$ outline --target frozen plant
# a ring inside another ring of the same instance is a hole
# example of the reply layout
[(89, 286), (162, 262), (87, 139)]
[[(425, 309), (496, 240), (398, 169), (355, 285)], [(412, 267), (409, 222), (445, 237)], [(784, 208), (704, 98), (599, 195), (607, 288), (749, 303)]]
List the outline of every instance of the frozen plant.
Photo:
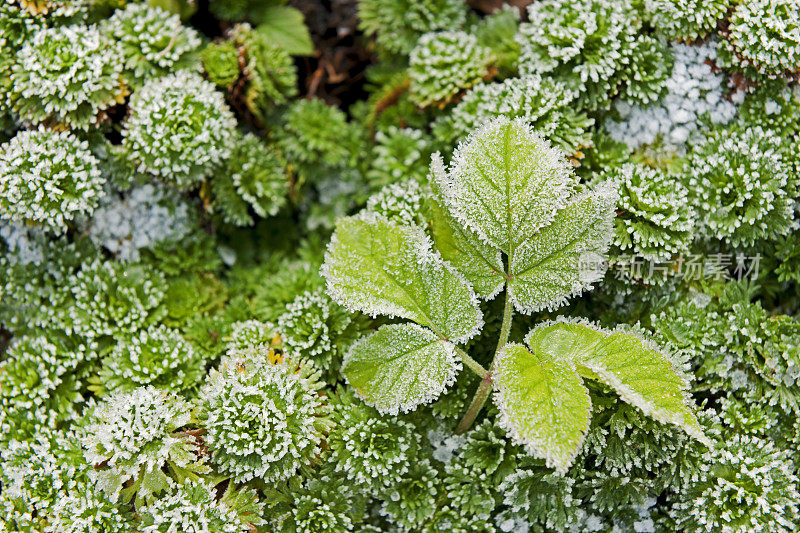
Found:
[(236, 122), (222, 95), (216, 91), (212, 84), (202, 79), (198, 74), (188, 71), (180, 71), (163, 77), (150, 80), (131, 97), (129, 114), (122, 130), (123, 142), (141, 172), (154, 174), (178, 186), (187, 188), (198, 184), (214, 170), (230, 155)]
[(44, 28), (36, 32), (21, 48), (11, 69), (11, 80), (10, 95), (13, 110), (24, 122), (35, 124), (67, 125), (75, 128), (86, 129), (95, 122), (100, 112), (122, 101), (127, 92), (122, 75), (123, 63), (120, 50), (116, 43), (104, 35), (95, 26), (63, 26), (52, 28)]
[(176, 524), (181, 524), (184, 529), (193, 533), (243, 533), (253, 531), (255, 527), (263, 523), (260, 513), (262, 507), (253, 491), (245, 490), (237, 492), (233, 484), (229, 484), (222, 497), (218, 497), (214, 485), (206, 481), (198, 481), (187, 479), (181, 483), (177, 483), (162, 497), (141, 508), (141, 532), (146, 533), (173, 533)]
[(297, 176), (297, 186), (323, 178), (329, 169), (336, 169), (346, 164), (350, 157), (356, 134), (352, 126), (348, 123), (346, 114), (333, 106), (329, 106), (319, 99), (301, 99), (293, 102), (284, 113), (281, 127), (274, 130), (274, 137), (277, 146), (288, 160), (292, 162)]
[(139, 260), (141, 250), (152, 247), (163, 242), (180, 241), (191, 232), (191, 218), (190, 205), (168, 188), (157, 183), (147, 183), (119, 194), (111, 192), (102, 198), (85, 226), (85, 230), (92, 241), (106, 249), (122, 261), (134, 262)]
[(679, 179), (663, 171), (647, 167), (641, 164), (627, 164), (608, 173), (606, 177), (614, 182), (618, 189), (619, 198), (617, 214), (615, 218), (615, 234), (613, 242), (616, 254), (630, 254), (636, 257), (656, 259), (669, 259), (671, 255), (687, 252), (694, 236), (694, 229), (696, 216), (688, 198), (689, 192)]
[(83, 400), (80, 391), (82, 384), (76, 377), (79, 368), (96, 357), (96, 345), (89, 343), (83, 345), (71, 346), (69, 341), (60, 343), (55, 337), (51, 340), (41, 334), (37, 336), (21, 336), (14, 339), (6, 350), (5, 358), (0, 364), (0, 407), (4, 415), (0, 420), (0, 441), (7, 444), (9, 439), (17, 439), (38, 434), (46, 427), (74, 417), (77, 413), (77, 404)]
[(742, 130), (735, 128), (718, 129), (711, 132), (690, 154), (684, 171), (691, 199), (698, 212), (699, 228), (704, 235), (727, 240), (735, 245), (750, 245), (757, 239), (772, 239), (785, 234), (795, 227), (795, 199), (798, 185), (796, 177), (791, 174), (781, 151), (782, 139), (772, 132), (755, 127)]
[(124, 62), (126, 78), (139, 87), (147, 78), (163, 76), (174, 70), (192, 69), (198, 71), (199, 65), (196, 55), (201, 43), (199, 35), (191, 28), (183, 26), (178, 15), (167, 12), (160, 8), (146, 4), (130, 3), (123, 9), (119, 9), (109, 18), (104, 20), (99, 26), (102, 33), (119, 45)]
[(414, 179), (408, 179), (384, 187), (367, 199), (366, 212), (377, 214), (389, 220), (405, 225), (416, 225), (424, 228), (426, 224), (421, 208), (426, 198), (425, 190)]
[(442, 107), (448, 103), (460, 92), (473, 86), (482, 80), (492, 76), (490, 66), (493, 60), (490, 49), (479, 44), (475, 36), (461, 31), (442, 31), (423, 35), (411, 52), (409, 62), (409, 76), (411, 80), (410, 97), (413, 102), (422, 107), (437, 105)]
[(39, 228), (26, 225), (15, 224), (2, 219), (0, 219), (0, 238), (5, 244), (8, 250), (7, 257), (11, 262), (24, 265), (41, 263), (44, 259), (44, 252), (43, 248), (44, 232)]
[(294, 363), (288, 359), (270, 360), (267, 349), (260, 347), (232, 354), (222, 360), (217, 370), (212, 371), (200, 394), (202, 423), (207, 430), (205, 437), (209, 452), (221, 471), (237, 482), (245, 482), (257, 478), (267, 481), (279, 481), (294, 475), (300, 466), (312, 463), (321, 452), (321, 443), (330, 426), (330, 408), (324, 396), (317, 393), (322, 387), (315, 369), (307, 363)]
[(434, 133), (444, 141), (454, 144), (465, 137), (478, 125), (498, 116), (524, 119), (536, 130), (569, 155), (578, 155), (581, 149), (591, 145), (591, 137), (587, 131), (594, 121), (578, 110), (577, 101), (578, 93), (568, 88), (561, 82), (535, 73), (494, 83), (481, 83), (470, 89), (449, 113), (438, 118), (434, 127)]
[(682, 499), (675, 505), (671, 512), (681, 529), (703, 532), (743, 533), (758, 530), (766, 530), (781, 533), (796, 531), (800, 514), (798, 506), (798, 478), (787, 451), (777, 448), (773, 443), (763, 439), (746, 435), (732, 435), (719, 441), (699, 472), (692, 477), (691, 483), (681, 495)]
[(337, 424), (330, 434), (329, 443), (335, 463), (335, 471), (340, 473), (354, 485), (364, 487), (376, 495), (395, 483), (408, 472), (418, 450), (420, 437), (411, 424), (394, 418), (377, 418), (374, 409), (356, 403), (348, 393), (341, 393), (340, 403), (337, 407)]
[(369, 36), (376, 35), (379, 46), (391, 53), (408, 54), (423, 34), (434, 31), (460, 28), (466, 20), (467, 9), (463, 3), (457, 0), (365, 0), (358, 3), (359, 26)]
[[(567, 470), (580, 449), (590, 421), (591, 403), (583, 379), (599, 380), (617, 391), (623, 398), (657, 420), (675, 424), (700, 441), (708, 442), (685, 397), (686, 381), (674, 362), (651, 342), (626, 329), (606, 330), (585, 321), (563, 319), (538, 325), (525, 338), (525, 345), (508, 341), (514, 309), (524, 314), (561, 307), (568, 299), (590, 288), (605, 272), (604, 257), (612, 236), (612, 216), (618, 197), (607, 183), (582, 192), (563, 155), (523, 122), (502, 117), (485, 124), (457, 148), (448, 170), (438, 155), (431, 164), (433, 240), (420, 227), (400, 225), (373, 213), (363, 213), (340, 221), (330, 243), (322, 269), (331, 298), (350, 309), (409, 320), (382, 326), (354, 344), (345, 357), (342, 372), (359, 397), (383, 413), (407, 412), (437, 399), (454, 380), (463, 363), (482, 378), (480, 385), (456, 432), (464, 432), (471, 426), (493, 389), (500, 423), (516, 442), (561, 474)], [(479, 334), (484, 324), (478, 298), (489, 300), (506, 289), (502, 328), (494, 359), (488, 371), (458, 346)]]
[(291, 303), (287, 304), (285, 312), (279, 316), (277, 322), (283, 342), (283, 346), (290, 356), (310, 361), (317, 367), (334, 380), (342, 360), (343, 354), (357, 335), (358, 326), (349, 312), (330, 300), (322, 289), (313, 292), (307, 291), (297, 296)]
[(285, 168), (287, 164), (276, 151), (253, 134), (234, 137), (232, 152), (222, 168), (212, 180), (212, 190), (215, 196), (215, 210), (219, 211), (226, 222), (244, 226), (254, 224), (254, 219), (250, 211), (260, 218), (276, 215), (286, 202), (286, 198), (289, 191), (289, 183)]
[(142, 387), (129, 392), (113, 394), (94, 408), (82, 442), (86, 461), (96, 467), (93, 477), (98, 487), (102, 489), (112, 501), (120, 500), (126, 503), (135, 497), (138, 506), (141, 502), (152, 501), (155, 495), (169, 488), (171, 481), (164, 471), (165, 466), (182, 472), (205, 471), (197, 453), (198, 442), (191, 434), (179, 435), (177, 431), (190, 423), (192, 419), (190, 404), (174, 392), (151, 387)]
[(366, 176), (373, 188), (378, 188), (398, 182), (405, 179), (416, 179), (423, 182), (427, 169), (427, 159), (430, 154), (428, 150), (430, 140), (423, 131), (413, 128), (399, 128), (390, 125), (386, 130), (379, 130), (375, 136), (375, 145), (373, 149), (373, 158)]
[(737, 4), (732, 13), (720, 49), (721, 58), (725, 64), (743, 72), (748, 76), (772, 78), (795, 75), (800, 71), (800, 4), (795, 0), (754, 0)]
[(181, 391), (194, 387), (204, 373), (204, 362), (200, 354), (177, 331), (158, 325), (121, 338), (108, 355), (103, 358), (101, 367), (95, 381), (95, 392), (109, 392), (128, 391), (139, 387), (150, 386)]
[(100, 170), (98, 159), (91, 153), (87, 142), (79, 139), (68, 131), (54, 131), (41, 128), (20, 132), (12, 139), (0, 147), (0, 217), (6, 218), (17, 224), (30, 223), (38, 224), (57, 234), (64, 233), (69, 229), (67, 225), (78, 216), (92, 213), (102, 193), (104, 181)]
[(87, 260), (69, 281), (69, 290), (72, 299), (67, 316), (62, 319), (70, 322), (63, 325), (69, 332), (73, 331), (89, 338), (93, 338), (124, 333), (131, 333), (149, 325), (153, 321), (158, 318), (161, 312), (159, 308), (164, 298), (165, 284), (164, 276), (160, 271), (141, 265), (126, 264), (111, 260), (104, 261), (98, 257), (93, 260)]
[(245, 99), (250, 110), (257, 116), (263, 118), (270, 113), (274, 106), (284, 104), (297, 93), (297, 70), (290, 54), (271, 40), (268, 35), (258, 31), (245, 22), (233, 27), (230, 32), (231, 39), (237, 44), (237, 54), (243, 57), (242, 74), (247, 81)]
[(644, 0), (645, 8), (652, 24), (668, 38), (688, 42), (704, 38), (716, 28), (717, 24), (725, 18), (733, 0)]
[[(638, 34), (643, 23), (632, 5), (618, 0), (580, 0), (576, 2), (565, 0), (546, 0), (528, 5), (529, 22), (521, 24), (517, 36), (522, 52), (519, 62), (521, 74), (537, 73), (553, 77), (580, 93), (585, 106), (592, 109), (604, 106), (621, 91), (631, 97), (640, 96), (643, 104), (652, 99), (653, 93), (661, 92), (666, 77), (663, 63), (669, 61), (667, 51), (658, 43)], [(650, 53), (644, 53), (649, 47)]]

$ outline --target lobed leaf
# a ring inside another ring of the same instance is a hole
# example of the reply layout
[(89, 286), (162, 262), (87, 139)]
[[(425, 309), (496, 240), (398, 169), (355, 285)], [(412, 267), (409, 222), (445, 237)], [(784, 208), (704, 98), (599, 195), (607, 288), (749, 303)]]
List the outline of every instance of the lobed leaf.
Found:
[(364, 214), (340, 221), (330, 243), (322, 270), (327, 283), (328, 292), (335, 301), (353, 310), (359, 310), (374, 316), (380, 314), (403, 317), (430, 328), (442, 339), (457, 343), (466, 341), (477, 333), (484, 324), (475, 293), (463, 277), (437, 253), (431, 250), (431, 242), (419, 229), (400, 226), (376, 215)]
[(381, 326), (376, 332), (362, 338), (351, 347), (343, 362), (342, 372), (359, 397), (382, 413), (395, 414), (412, 410), (418, 406), (435, 400), (453, 381), (461, 365), (456, 356), (454, 344), (441, 339), (431, 331), (414, 324), (406, 323)]
[(512, 343), (506, 345), (500, 353), (494, 374), (495, 400), (500, 409), (500, 423), (515, 441), (526, 446), (530, 453), (545, 460), (548, 467), (554, 467), (558, 473), (565, 473), (579, 451), (590, 423), (591, 403), (588, 392), (572, 365), (566, 361), (554, 358), (540, 351), (531, 352), (522, 345)]

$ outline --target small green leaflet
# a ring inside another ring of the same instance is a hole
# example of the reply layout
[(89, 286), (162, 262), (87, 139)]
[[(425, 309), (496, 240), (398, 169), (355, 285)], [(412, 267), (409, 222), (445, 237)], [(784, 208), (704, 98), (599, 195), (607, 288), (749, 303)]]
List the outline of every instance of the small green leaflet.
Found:
[(328, 292), (334, 300), (352, 310), (358, 310), (375, 316), (379, 314), (406, 318), (431, 329), (442, 339), (456, 343), (464, 342), (475, 335), (484, 324), (477, 298), (469, 285), (457, 271), (432, 250), (431, 242), (420, 229), (400, 226), (376, 215), (363, 215), (341, 219), (332, 238), (321, 272), (326, 279)]
[(579, 376), (568, 362), (550, 358), (547, 354), (528, 351), (524, 346), (517, 344), (507, 344), (500, 354), (494, 376), (496, 389), (495, 400), (501, 411), (500, 423), (509, 433), (514, 440), (525, 445), (531, 454), (544, 459), (547, 465), (562, 473), (566, 471), (579, 451), (590, 422), (591, 404), (588, 392)]
[(359, 397), (382, 413), (395, 414), (412, 410), (420, 405), (435, 400), (454, 380), (460, 365), (456, 358), (454, 345), (441, 339), (431, 331), (414, 324), (406, 323), (382, 326), (375, 332), (358, 340), (350, 349), (343, 362), (342, 372)]
[(614, 389), (624, 401), (639, 408), (647, 415), (663, 423), (672, 423), (700, 442), (709, 443), (700, 425), (688, 404), (684, 391), (688, 387), (683, 377), (675, 371), (670, 361), (650, 343), (633, 334), (620, 331), (616, 331), (607, 334), (596, 346), (594, 350), (588, 351), (574, 361), (580, 370), (585, 368), (596, 374), (600, 380)]
[(614, 389), (623, 400), (639, 408), (647, 415), (661, 422), (674, 424), (699, 441), (710, 444), (690, 407), (685, 392), (687, 385), (681, 374), (674, 369), (669, 359), (648, 342), (635, 334), (622, 331), (607, 331), (586, 322), (561, 321), (538, 326), (526, 336), (525, 341), (530, 351), (520, 344), (510, 344), (502, 351), (495, 370), (495, 399), (501, 411), (501, 422), (515, 440), (525, 445), (533, 455), (542, 458), (559, 472), (565, 472), (579, 451), (589, 424), (590, 402), (582, 378), (602, 381)]

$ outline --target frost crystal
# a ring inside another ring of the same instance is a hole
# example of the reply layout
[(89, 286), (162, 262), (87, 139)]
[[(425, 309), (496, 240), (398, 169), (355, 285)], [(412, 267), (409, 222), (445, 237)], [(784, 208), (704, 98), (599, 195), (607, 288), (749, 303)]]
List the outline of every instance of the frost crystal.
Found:
[(154, 183), (148, 183), (121, 194), (109, 194), (100, 201), (91, 218), (86, 225), (86, 231), (94, 242), (110, 251), (123, 261), (138, 261), (142, 249), (150, 248), (162, 242), (172, 242), (182, 240), (190, 231), (190, 206), (167, 188)]
[(666, 144), (679, 147), (688, 141), (691, 135), (700, 128), (701, 121), (705, 116), (712, 123), (726, 123), (733, 119), (736, 112), (736, 105), (725, 98), (724, 76), (714, 71), (710, 65), (716, 58), (716, 44), (712, 41), (698, 46), (673, 44), (674, 63), (671, 76), (666, 80), (667, 94), (654, 104), (644, 107), (621, 100), (615, 102), (616, 111), (619, 115), (618, 120), (611, 115), (603, 125), (613, 139), (625, 143), (633, 148), (652, 143), (661, 137)]

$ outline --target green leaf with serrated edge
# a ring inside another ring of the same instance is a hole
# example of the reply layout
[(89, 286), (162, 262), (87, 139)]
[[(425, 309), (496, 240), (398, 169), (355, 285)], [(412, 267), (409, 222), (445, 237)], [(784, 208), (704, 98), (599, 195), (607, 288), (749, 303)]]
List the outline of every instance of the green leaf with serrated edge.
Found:
[(282, 48), (292, 55), (313, 55), (314, 49), (308, 29), (304, 23), (304, 16), (298, 9), (288, 6), (273, 6), (263, 9), (260, 15), (261, 23), (256, 27), (256, 31), (265, 35), (271, 43)]
[(554, 309), (564, 304), (569, 297), (577, 295), (603, 277), (607, 268), (605, 256), (613, 231), (613, 219), (616, 195), (611, 187), (605, 183), (599, 185), (596, 190), (578, 195), (557, 213), (552, 223), (520, 245), (510, 263), (510, 274), (509, 289), (516, 308), (520, 312), (530, 313), (544, 309)]
[(561, 152), (553, 147), (523, 121), (499, 117), (474, 132), (456, 150), (442, 192), (447, 205), (458, 220), (471, 229), (485, 241), (513, 259), (519, 246), (552, 221), (557, 211), (565, 204), (576, 181)]
[(480, 331), (483, 321), (477, 298), (466, 280), (433, 249), (431, 242), (420, 229), (401, 226), (373, 214), (364, 214), (340, 220), (330, 243), (321, 272), (326, 279), (328, 293), (337, 302), (353, 310), (358, 310), (374, 316), (379, 314), (406, 318), (431, 329), (442, 338), (456, 343), (466, 341)]
[(663, 423), (673, 423), (701, 442), (708, 442), (697, 420), (689, 406), (689, 401), (685, 394), (687, 383), (668, 358), (651, 343), (635, 334), (622, 331), (607, 331), (585, 322), (556, 322), (539, 326), (528, 334), (525, 341), (535, 352), (540, 349), (545, 350), (554, 358), (574, 363), (581, 374), (588, 378), (592, 377), (612, 387), (624, 401), (639, 408), (647, 415)]
[(548, 467), (555, 468), (557, 472), (565, 473), (579, 451), (589, 427), (591, 404), (588, 392), (572, 365), (566, 361), (550, 358), (546, 353), (532, 352), (522, 345), (509, 343), (501, 351), (494, 371), (495, 401), (500, 410), (500, 423), (515, 441), (525, 446), (532, 455), (544, 459)]
[[(505, 282), (504, 269), (501, 254), (498, 250), (481, 241), (477, 235), (454, 219), (443, 205), (435, 201), (429, 201), (428, 208), (432, 222), (432, 235), (437, 249), (445, 260), (455, 267), (470, 282), (477, 296), (490, 300), (501, 291)], [(430, 168), (434, 174), (444, 172), (440, 156), (435, 154)]]
[(349, 350), (343, 361), (342, 373), (360, 398), (383, 413), (395, 414), (412, 410), (418, 406), (435, 400), (455, 379), (456, 374), (461, 366), (456, 356), (454, 345), (441, 339), (431, 331), (414, 324), (407, 323), (381, 326), (377, 331), (360, 339)]

